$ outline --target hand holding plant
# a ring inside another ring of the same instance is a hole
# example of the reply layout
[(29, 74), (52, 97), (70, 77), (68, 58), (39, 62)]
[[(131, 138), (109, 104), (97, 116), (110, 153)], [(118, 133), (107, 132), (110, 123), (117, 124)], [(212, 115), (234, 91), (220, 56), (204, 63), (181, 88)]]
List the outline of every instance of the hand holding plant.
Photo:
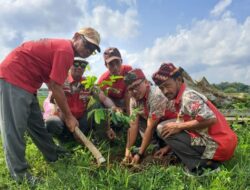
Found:
[(125, 156), (122, 161), (121, 164), (125, 165), (129, 165), (131, 162), (133, 157), (128, 147), (127, 149), (126, 147)]
[(132, 159), (131, 163), (133, 166), (137, 166), (139, 164), (140, 160), (141, 160), (139, 155), (137, 154), (135, 154)]

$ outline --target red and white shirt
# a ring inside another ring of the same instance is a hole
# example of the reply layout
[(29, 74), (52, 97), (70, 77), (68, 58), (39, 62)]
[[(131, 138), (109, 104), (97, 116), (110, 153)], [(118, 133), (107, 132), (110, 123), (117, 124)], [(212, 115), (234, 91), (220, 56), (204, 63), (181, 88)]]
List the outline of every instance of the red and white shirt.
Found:
[(155, 86), (150, 86), (150, 84), (147, 88), (147, 93), (146, 91), (145, 97), (140, 100), (137, 100), (132, 97), (131, 96), (130, 103), (130, 113), (132, 114), (134, 109), (138, 109), (138, 114), (143, 118), (146, 120), (151, 117), (154, 121), (155, 120), (159, 119), (164, 116), (166, 107), (167, 99), (163, 94), (159, 88)]
[(87, 107), (91, 94), (91, 93), (89, 90), (85, 89), (81, 82), (86, 79), (84, 78), (83, 78), (79, 81), (75, 81), (70, 74), (64, 84), (63, 89), (70, 109), (72, 113), (77, 119), (81, 118), (87, 109)]
[(211, 102), (203, 95), (191, 89), (187, 88), (184, 83), (181, 87), (174, 104), (174, 108), (170, 105), (172, 107), (167, 107), (166, 110), (171, 110), (175, 109), (176, 113), (185, 121), (194, 120), (201, 121), (207, 119), (216, 118), (217, 122), (209, 128), (190, 130), (186, 130), (191, 137), (191, 145), (204, 146), (206, 147), (201, 158), (206, 159), (212, 159), (220, 161), (224, 161), (230, 159), (236, 147), (237, 143), (237, 138), (236, 134), (232, 131), (225, 118)]

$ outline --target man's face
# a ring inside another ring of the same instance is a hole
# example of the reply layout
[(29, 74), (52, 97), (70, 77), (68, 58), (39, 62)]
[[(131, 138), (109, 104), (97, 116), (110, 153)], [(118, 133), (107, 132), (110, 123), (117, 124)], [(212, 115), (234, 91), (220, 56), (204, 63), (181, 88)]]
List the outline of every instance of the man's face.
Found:
[(75, 56), (79, 56), (83, 58), (86, 58), (90, 56), (90, 55), (94, 55), (96, 51), (96, 46), (90, 42), (86, 40), (84, 36), (80, 34), (76, 33), (74, 38), (74, 42), (73, 44), (75, 52)]
[(84, 63), (78, 62), (74, 62), (71, 68), (71, 74), (73, 79), (77, 81), (79, 81), (81, 78), (85, 70), (86, 66)]
[(107, 67), (110, 72), (111, 75), (120, 75), (121, 71), (121, 59), (115, 59), (106, 64)]
[(174, 78), (168, 78), (165, 82), (160, 85), (159, 87), (165, 96), (170, 100), (172, 100), (176, 98), (178, 94), (179, 89), (179, 85), (178, 81), (173, 79)]
[(139, 79), (135, 81), (132, 84), (127, 87), (127, 89), (130, 95), (136, 99), (136, 100), (140, 100), (141, 99), (145, 96), (148, 84), (146, 80), (144, 79)]

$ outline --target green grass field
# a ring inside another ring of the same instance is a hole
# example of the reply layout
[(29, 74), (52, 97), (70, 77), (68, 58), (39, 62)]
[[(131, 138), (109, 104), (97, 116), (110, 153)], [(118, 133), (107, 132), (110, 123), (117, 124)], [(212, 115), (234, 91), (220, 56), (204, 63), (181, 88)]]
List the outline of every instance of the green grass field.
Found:
[[(136, 171), (129, 168), (122, 167), (119, 163), (123, 155), (125, 143), (124, 137), (118, 143), (111, 145), (104, 141), (98, 146), (108, 162), (101, 167), (97, 167), (94, 159), (88, 150), (79, 145), (73, 147), (74, 152), (71, 157), (61, 159), (52, 164), (47, 163), (42, 156), (29, 137), (27, 137), (27, 141), (26, 158), (31, 166), (31, 170), (34, 175), (42, 178), (44, 182), (36, 186), (36, 189), (75, 189), (90, 190), (94, 189), (113, 190), (157, 190), (164, 189), (179, 190), (183, 189), (190, 190), (195, 189), (201, 190), (205, 189), (224, 190), (243, 190), (250, 189), (250, 124), (238, 124), (234, 123), (232, 126), (238, 136), (238, 145), (235, 154), (231, 160), (224, 163), (220, 172), (206, 177), (195, 178), (186, 176), (183, 172), (181, 165), (176, 165), (166, 166), (159, 164), (148, 163), (143, 166), (143, 169)], [(29, 189), (28, 183), (16, 184), (10, 177), (5, 164), (4, 156), (2, 147), (2, 143), (0, 140), (0, 189)]]

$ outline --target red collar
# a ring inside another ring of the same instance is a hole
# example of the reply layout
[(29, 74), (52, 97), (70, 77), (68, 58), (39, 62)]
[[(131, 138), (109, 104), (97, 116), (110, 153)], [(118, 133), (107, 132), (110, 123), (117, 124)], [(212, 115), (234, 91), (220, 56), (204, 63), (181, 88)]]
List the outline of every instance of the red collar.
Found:
[(71, 84), (75, 83), (76, 82), (80, 82), (84, 80), (86, 78), (82, 77), (81, 76), (81, 80), (79, 81), (74, 80), (71, 74), (69, 74), (67, 78), (67, 81)]
[(148, 98), (150, 91), (150, 85), (149, 85), (145, 88), (147, 88), (144, 96), (142, 99), (143, 100), (145, 100), (145, 102)]
[(180, 104), (181, 99), (184, 92), (186, 88), (186, 87), (185, 83), (183, 83), (180, 88), (177, 96), (175, 100), (175, 104)]

